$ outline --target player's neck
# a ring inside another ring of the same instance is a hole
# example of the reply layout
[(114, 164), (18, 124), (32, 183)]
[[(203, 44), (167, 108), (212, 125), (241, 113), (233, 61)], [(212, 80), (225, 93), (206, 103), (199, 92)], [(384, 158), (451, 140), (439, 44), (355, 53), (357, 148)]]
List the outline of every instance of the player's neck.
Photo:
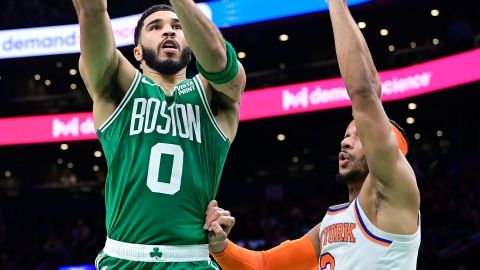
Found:
[(183, 81), (186, 79), (186, 68), (185, 68), (174, 74), (170, 75), (168, 75), (162, 74), (150, 69), (145, 69), (144, 71), (144, 75), (150, 78), (157, 84), (161, 86), (166, 92), (165, 94), (170, 96), (172, 94), (174, 86)]
[(347, 184), (349, 192), (349, 202), (351, 203), (359, 194), (363, 184), (363, 181), (355, 181), (355, 182)]

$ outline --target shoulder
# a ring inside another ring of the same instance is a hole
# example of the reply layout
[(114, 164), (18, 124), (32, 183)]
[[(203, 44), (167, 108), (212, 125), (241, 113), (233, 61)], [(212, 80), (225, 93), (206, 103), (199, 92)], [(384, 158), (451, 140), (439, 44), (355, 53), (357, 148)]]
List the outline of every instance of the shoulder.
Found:
[(327, 214), (336, 214), (342, 212), (347, 209), (350, 205), (350, 203), (346, 202), (348, 203), (344, 203), (331, 206), (327, 209)]

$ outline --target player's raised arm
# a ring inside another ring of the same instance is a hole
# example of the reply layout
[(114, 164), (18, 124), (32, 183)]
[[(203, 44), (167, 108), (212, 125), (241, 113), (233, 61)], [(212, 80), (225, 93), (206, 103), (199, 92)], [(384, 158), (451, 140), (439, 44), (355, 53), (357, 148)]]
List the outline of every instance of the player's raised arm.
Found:
[(319, 237), (319, 233), (320, 223), (303, 237), (299, 239), (291, 241), (286, 241), (279, 245), (266, 251), (253, 251), (240, 247), (229, 241), (227, 237), (235, 223), (235, 219), (231, 216), (229, 211), (219, 208), (216, 201), (211, 201), (208, 206), (206, 219), (204, 228), (209, 231), (209, 246), (210, 252), (223, 269), (228, 270), (309, 270), (318, 269), (318, 257), (320, 253), (319, 248), (320, 244)]
[(107, 12), (107, 0), (73, 0), (80, 26), (80, 43), (81, 53), (79, 66), (82, 77), (92, 98), (96, 102), (99, 98), (109, 99), (112, 89), (114, 85), (118, 87), (117, 91), (126, 91), (135, 75), (135, 68), (117, 51), (112, 28), (109, 16)]
[(213, 86), (217, 90), (221, 92), (233, 102), (238, 103), (245, 87), (246, 79), (245, 71), (237, 59), (236, 54), (232, 46), (224, 41), (223, 37), (218, 29), (201, 11), (195, 4), (193, 0), (169, 0), (176, 12), (182, 26), (186, 39), (198, 61), (198, 67), (200, 72)]
[(367, 161), (372, 183), (365, 183), (365, 187), (371, 191), (381, 191), (388, 201), (394, 203), (398, 206), (408, 208), (417, 215), (419, 206), (419, 194), (418, 189), (413, 171), (399, 148), (399, 143), (381, 102), (381, 84), (369, 50), (362, 34), (351, 15), (345, 0), (329, 0), (330, 14), (334, 32), (335, 44), (340, 70), (352, 103), (352, 108), (357, 132), (363, 147)]

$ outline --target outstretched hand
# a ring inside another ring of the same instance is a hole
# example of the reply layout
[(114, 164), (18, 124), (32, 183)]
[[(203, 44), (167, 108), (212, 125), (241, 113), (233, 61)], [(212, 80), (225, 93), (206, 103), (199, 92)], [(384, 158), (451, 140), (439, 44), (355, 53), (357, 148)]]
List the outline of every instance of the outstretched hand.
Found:
[(90, 14), (94, 12), (99, 12), (106, 11), (107, 7), (107, 0), (72, 0), (72, 1), (77, 12), (77, 13), (81, 11), (81, 10), (87, 12), (87, 14)]
[(219, 253), (223, 251), (226, 247), (228, 242), (228, 235), (235, 224), (235, 218), (230, 215), (230, 212), (219, 207), (216, 200), (212, 200), (209, 204), (207, 208), (206, 215), (206, 219), (204, 229), (209, 231), (208, 238), (210, 251), (214, 253)]

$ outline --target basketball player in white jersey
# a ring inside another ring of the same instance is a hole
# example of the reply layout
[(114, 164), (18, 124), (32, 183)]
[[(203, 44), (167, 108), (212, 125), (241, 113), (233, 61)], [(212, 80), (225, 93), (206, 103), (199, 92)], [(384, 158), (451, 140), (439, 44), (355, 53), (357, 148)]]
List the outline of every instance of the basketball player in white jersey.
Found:
[(347, 184), (349, 192), (349, 203), (330, 207), (322, 221), (302, 238), (292, 241), (287, 241), (268, 251), (257, 252), (241, 248), (226, 239), (234, 221), (229, 212), (218, 207), (215, 201), (211, 202), (208, 209), (205, 227), (210, 231), (210, 252), (225, 270), (259, 269), (338, 270), (406, 270), (415, 269), (420, 241), (420, 217), (419, 213), (420, 197), (414, 173), (405, 156), (408, 150), (407, 141), (402, 129), (387, 117), (381, 102), (381, 85), (380, 80), (364, 38), (348, 9), (346, 0), (328, 0), (339, 66), (349, 96), (351, 100), (354, 120), (348, 126), (341, 144), (339, 156), (339, 172), (337, 178)]

